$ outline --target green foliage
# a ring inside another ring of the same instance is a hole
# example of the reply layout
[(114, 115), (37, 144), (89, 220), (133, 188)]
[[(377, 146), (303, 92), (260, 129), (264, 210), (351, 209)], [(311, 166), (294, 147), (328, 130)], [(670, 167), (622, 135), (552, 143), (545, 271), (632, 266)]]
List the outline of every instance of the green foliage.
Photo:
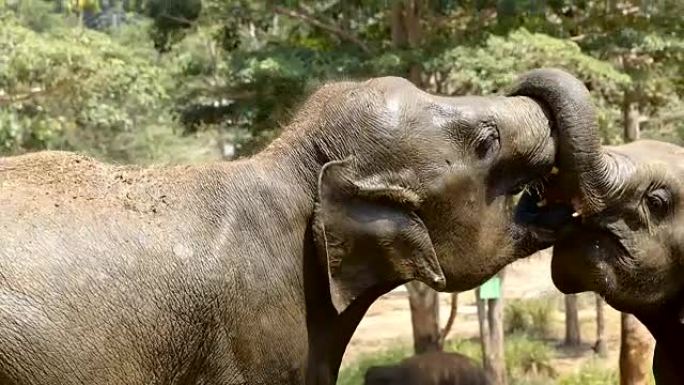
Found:
[(537, 338), (546, 338), (550, 335), (552, 327), (553, 315), (555, 308), (555, 302), (553, 298), (537, 298), (533, 299), (513, 299), (506, 302), (506, 306), (504, 310), (504, 326), (506, 333), (522, 333)]
[(553, 354), (551, 347), (542, 341), (535, 340), (524, 334), (515, 334), (506, 337), (505, 356), (508, 374), (512, 378), (520, 376), (541, 374), (553, 377), (556, 373), (551, 365), (551, 361)]
[(0, 26), (0, 52), (5, 52), (0, 61), (0, 153), (7, 154), (42, 149), (73, 149), (120, 161), (140, 161), (152, 158), (150, 149), (141, 143), (146, 136), (158, 142), (158, 135), (174, 136), (174, 126), (167, 108), (169, 97), (166, 86), (170, 82), (165, 71), (154, 64), (152, 57), (143, 55), (144, 50), (130, 50), (103, 34), (95, 31), (67, 28), (60, 28), (40, 33), (24, 27), (12, 15), (5, 15)]
[(477, 362), (482, 362), (482, 349), (478, 339), (462, 339), (452, 339), (445, 342), (444, 350), (450, 352), (457, 352), (462, 354), (473, 359)]
[(446, 72), (445, 86), (449, 94), (485, 94), (500, 91), (512, 82), (519, 73), (540, 67), (559, 67), (571, 71), (604, 97), (617, 97), (621, 88), (630, 83), (629, 77), (619, 72), (608, 63), (600, 61), (582, 53), (580, 48), (574, 42), (555, 38), (540, 33), (531, 33), (524, 29), (511, 32), (507, 37), (492, 36), (487, 39), (484, 45), (460, 46), (448, 49), (428, 64), (428, 68), (435, 71)]
[(338, 377), (337, 385), (362, 385), (365, 373), (369, 368), (373, 366), (397, 364), (402, 360), (410, 356), (412, 352), (409, 347), (400, 345), (389, 348), (374, 354), (363, 355), (348, 367), (341, 370)]
[(199, 16), (202, 8), (202, 4), (201, 0), (147, 0), (146, 5), (146, 12), (148, 16), (152, 18), (154, 22), (150, 31), (150, 36), (154, 42), (156, 48), (161, 52), (167, 52), (172, 44), (181, 39), (183, 30), (191, 27), (193, 23)]
[(607, 369), (594, 361), (592, 361), (584, 365), (576, 373), (560, 378), (558, 384), (561, 385), (599, 385), (616, 384), (620, 382), (616, 371)]
[[(557, 385), (557, 381), (555, 379), (551, 378), (541, 375), (530, 375), (526, 376), (518, 377), (509, 379), (509, 384), (514, 385)], [(609, 385), (614, 385), (613, 383)]]
[(27, 0), (23, 1), (17, 1), (12, 8), (17, 18), (24, 26), (37, 32), (43, 32), (66, 26), (69, 21), (74, 21), (53, 12), (54, 6), (50, 3), (43, 0)]

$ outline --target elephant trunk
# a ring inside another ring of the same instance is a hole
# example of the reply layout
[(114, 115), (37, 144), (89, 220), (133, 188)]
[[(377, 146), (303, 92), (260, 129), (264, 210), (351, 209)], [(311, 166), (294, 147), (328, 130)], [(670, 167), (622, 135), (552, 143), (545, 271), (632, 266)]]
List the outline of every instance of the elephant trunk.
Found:
[(589, 92), (582, 82), (566, 72), (555, 69), (536, 69), (522, 75), (509, 93), (510, 96), (527, 96), (546, 106), (553, 115), (558, 143), (556, 158), (556, 164), (560, 172), (561, 185), (568, 190), (564, 192), (574, 198), (579, 197), (580, 210), (588, 214), (599, 211), (605, 206), (604, 197), (608, 188), (606, 184), (610, 165), (602, 151), (598, 132), (596, 111)]

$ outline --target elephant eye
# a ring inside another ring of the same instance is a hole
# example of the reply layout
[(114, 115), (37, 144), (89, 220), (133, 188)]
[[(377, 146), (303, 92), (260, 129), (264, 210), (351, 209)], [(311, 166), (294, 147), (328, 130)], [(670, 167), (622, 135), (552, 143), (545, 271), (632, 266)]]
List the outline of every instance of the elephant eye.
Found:
[(499, 149), (500, 145), (500, 139), (499, 132), (496, 127), (488, 126), (476, 141), (476, 146), (475, 151), (478, 158), (482, 159), (486, 159), (497, 153)]
[(670, 191), (664, 188), (658, 188), (647, 193), (645, 197), (646, 203), (651, 214), (656, 216), (660, 218), (664, 217), (670, 211), (672, 197)]

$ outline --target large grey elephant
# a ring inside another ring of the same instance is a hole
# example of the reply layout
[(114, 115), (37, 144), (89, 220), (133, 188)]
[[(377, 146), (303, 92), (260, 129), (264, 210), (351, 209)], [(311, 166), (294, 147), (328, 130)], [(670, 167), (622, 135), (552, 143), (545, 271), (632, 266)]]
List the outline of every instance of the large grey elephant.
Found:
[(459, 353), (449, 352), (429, 352), (410, 357), (395, 365), (373, 366), (368, 369), (364, 376), (364, 385), (493, 385), (494, 382), (489, 374), (472, 359)]
[(565, 293), (595, 291), (601, 294), (609, 304), (619, 310), (634, 314), (645, 324), (657, 341), (654, 362), (654, 373), (658, 385), (684, 384), (684, 367), (681, 362), (684, 351), (684, 149), (674, 145), (656, 141), (645, 140), (615, 147), (606, 147), (598, 166), (605, 175), (596, 182), (604, 193), (598, 209), (583, 212), (581, 219), (567, 229), (555, 245), (552, 266), (553, 279), (557, 287)]
[(325, 85), (312, 95), (277, 140), (250, 159), (192, 167), (142, 168), (109, 165), (71, 153), (45, 152), (0, 159), (0, 383), (13, 385), (94, 384), (335, 384), (340, 362), (349, 339), (372, 301), (407, 280), (421, 280), (437, 290), (454, 291), (475, 287), (510, 262), (549, 245), (554, 240), (553, 219), (563, 208), (537, 207), (534, 196), (527, 195), (516, 214), (507, 209), (509, 198), (524, 186), (547, 176), (555, 163), (591, 203), (594, 185), (584, 183), (592, 174), (587, 150), (598, 146), (597, 132), (589, 125), (596, 117), (585, 85), (563, 71), (544, 69), (525, 74), (507, 97), (438, 97), (421, 91), (404, 79), (390, 77)]

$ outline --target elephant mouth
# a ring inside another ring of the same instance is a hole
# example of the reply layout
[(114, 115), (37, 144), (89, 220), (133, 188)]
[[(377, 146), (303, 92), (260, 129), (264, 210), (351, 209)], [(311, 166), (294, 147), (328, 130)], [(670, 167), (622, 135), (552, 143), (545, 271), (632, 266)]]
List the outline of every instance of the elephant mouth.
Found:
[(570, 224), (579, 220), (572, 203), (557, 199), (552, 199), (554, 194), (549, 194), (550, 188), (554, 182), (554, 175), (548, 176), (531, 180), (521, 186), (517, 186), (511, 193), (520, 193), (513, 215), (515, 223), (524, 227), (541, 246), (550, 246), (557, 239), (559, 232)]

